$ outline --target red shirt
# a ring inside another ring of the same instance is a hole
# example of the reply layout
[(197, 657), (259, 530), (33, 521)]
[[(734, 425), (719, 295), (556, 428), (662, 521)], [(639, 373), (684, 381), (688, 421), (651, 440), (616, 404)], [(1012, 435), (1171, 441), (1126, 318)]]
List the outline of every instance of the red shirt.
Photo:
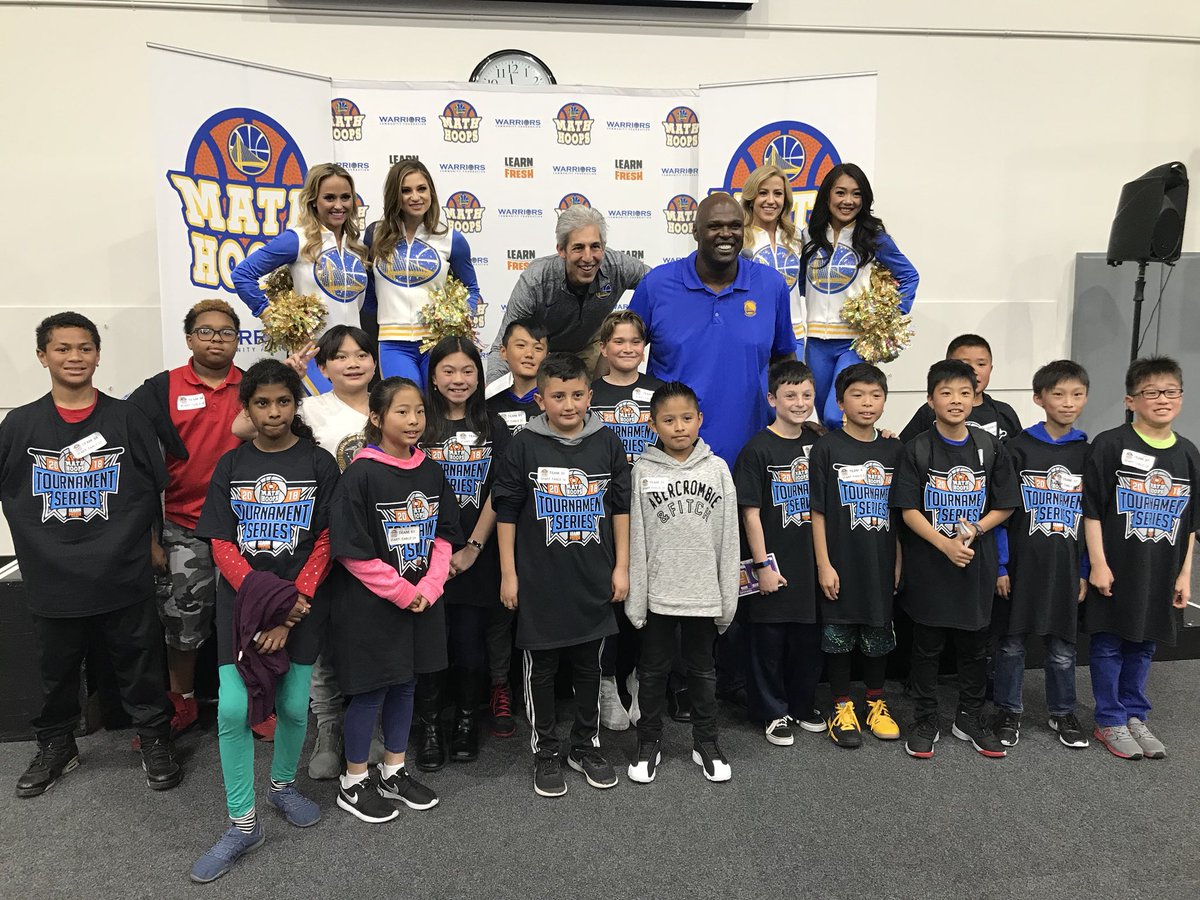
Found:
[(169, 409), (171, 418), (189, 455), (185, 461), (167, 455), (166, 464), (170, 480), (165, 493), (164, 513), (167, 520), (190, 529), (195, 529), (215, 466), (220, 457), (241, 443), (231, 432), (232, 423), (241, 410), (238, 395), (242, 372), (232, 365), (224, 382), (215, 389), (204, 383), (195, 373), (190, 362), (169, 372)]
[(98, 394), (94, 393), (94, 398), (92, 402), (88, 407), (80, 409), (70, 409), (55, 405), (56, 409), (63, 420), (68, 423), (75, 424), (83, 421), (89, 417), (95, 409), (98, 401)]

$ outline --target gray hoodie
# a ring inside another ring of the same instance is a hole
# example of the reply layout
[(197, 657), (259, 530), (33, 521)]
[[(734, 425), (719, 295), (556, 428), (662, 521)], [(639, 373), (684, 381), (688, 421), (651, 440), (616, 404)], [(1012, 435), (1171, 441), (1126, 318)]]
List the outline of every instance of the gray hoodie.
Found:
[(564, 436), (552, 428), (545, 413), (528, 420), (525, 428), (534, 433), (553, 438), (566, 446), (573, 446), (581, 443), (583, 439), (601, 430), (606, 427), (597, 415), (588, 410), (585, 415), (583, 428), (579, 433), (571, 437)]
[(631, 623), (639, 629), (645, 624), (648, 610), (663, 615), (713, 617), (721, 633), (730, 624), (737, 609), (740, 564), (739, 551), (738, 508), (734, 485), (727, 464), (700, 438), (687, 459), (680, 463), (656, 446), (650, 446), (633, 466), (630, 529), (630, 592), (624, 608)]

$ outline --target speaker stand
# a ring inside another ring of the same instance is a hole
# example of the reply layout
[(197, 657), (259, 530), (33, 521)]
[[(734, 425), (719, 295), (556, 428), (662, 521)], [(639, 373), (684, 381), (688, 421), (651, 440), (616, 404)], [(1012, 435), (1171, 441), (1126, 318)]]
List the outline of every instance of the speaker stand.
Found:
[[(1140, 348), (1141, 316), (1144, 299), (1146, 260), (1139, 260), (1133, 300), (1134, 308), (1130, 357), (1131, 364), (1138, 356)], [(1132, 410), (1126, 410), (1126, 423), (1130, 424), (1132, 420)]]

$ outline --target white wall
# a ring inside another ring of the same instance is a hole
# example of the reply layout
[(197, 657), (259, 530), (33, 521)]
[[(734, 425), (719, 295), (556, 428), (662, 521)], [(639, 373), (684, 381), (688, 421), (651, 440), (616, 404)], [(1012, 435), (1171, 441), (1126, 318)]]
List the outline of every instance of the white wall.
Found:
[[(235, 0), (231, 2), (48, 3), (0, 1), (0, 96), (7, 111), (2, 155), (8, 213), (0, 227), (5, 272), (20, 274), (0, 296), (0, 410), (27, 402), (47, 390), (46, 378), (33, 356), (32, 326), (47, 312), (69, 307), (83, 310), (105, 326), (99, 387), (121, 395), (161, 367), (155, 247), (152, 146), (145, 43), (155, 42), (343, 78), (463, 81), (487, 52), (516, 45), (545, 59), (561, 83), (657, 87), (867, 70), (879, 72), (876, 210), (921, 272), (916, 343), (893, 370), (896, 392), (887, 423), (899, 428), (920, 399), (923, 371), (955, 333), (978, 330), (991, 339), (996, 352), (995, 392), (1032, 417), (1026, 385), (1033, 368), (1068, 348), (1074, 253), (1104, 249), (1120, 186), (1155, 165), (1177, 159), (1200, 173), (1194, 112), (1200, 105), (1200, 5), (1176, 0), (1013, 2), (1004, 5), (906, 1), (820, 7), (791, 0), (761, 0), (751, 14), (565, 5), (451, 2), (430, 3)], [(1185, 250), (1200, 250), (1195, 201)]]

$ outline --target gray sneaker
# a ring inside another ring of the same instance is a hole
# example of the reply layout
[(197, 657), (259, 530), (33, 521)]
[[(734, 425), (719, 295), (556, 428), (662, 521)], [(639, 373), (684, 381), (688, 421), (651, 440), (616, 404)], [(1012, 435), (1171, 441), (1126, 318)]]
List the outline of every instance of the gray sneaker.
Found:
[(1152, 759), (1163, 759), (1166, 755), (1165, 746), (1151, 731), (1143, 721), (1136, 717), (1130, 717), (1128, 724), (1128, 730), (1133, 738), (1140, 747), (1145, 758)]
[(600, 724), (605, 728), (612, 731), (625, 731), (631, 726), (630, 718), (620, 698), (615, 676), (606, 676), (601, 678), (599, 698), (599, 714)]
[(318, 726), (314, 747), (308, 765), (308, 776), (314, 780), (328, 780), (338, 777), (342, 770), (343, 737), (341, 724), (333, 720)]
[(1123, 759), (1139, 760), (1143, 758), (1143, 751), (1141, 745), (1135, 740), (1126, 726), (1097, 726), (1094, 735), (1113, 755)]

